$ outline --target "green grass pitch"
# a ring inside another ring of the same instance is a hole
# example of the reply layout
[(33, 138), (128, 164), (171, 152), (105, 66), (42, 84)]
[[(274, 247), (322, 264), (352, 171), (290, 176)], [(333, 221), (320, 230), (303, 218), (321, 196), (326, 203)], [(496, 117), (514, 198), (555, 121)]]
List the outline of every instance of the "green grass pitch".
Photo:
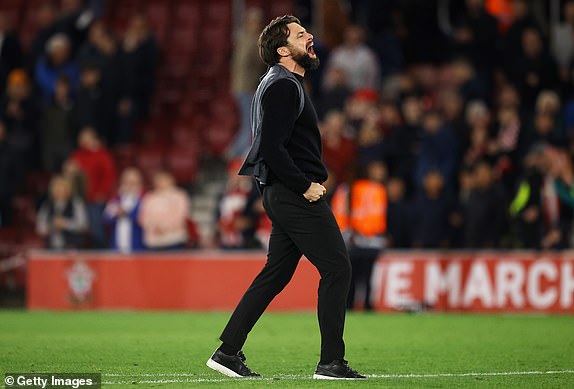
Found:
[(346, 328), (347, 358), (354, 368), (373, 377), (365, 381), (341, 382), (321, 382), (310, 380), (318, 359), (319, 341), (317, 320), (314, 313), (266, 313), (253, 330), (244, 349), (249, 367), (263, 375), (261, 380), (228, 379), (207, 368), (204, 363), (218, 344), (217, 338), (228, 317), (228, 313), (148, 312), (46, 312), (0, 311), (0, 373), (13, 372), (101, 372), (104, 387), (239, 387), (268, 386), (277, 388), (290, 387), (392, 387), (451, 388), (468, 387), (501, 388), (574, 388), (574, 316), (514, 315), (404, 314), (349, 314)]

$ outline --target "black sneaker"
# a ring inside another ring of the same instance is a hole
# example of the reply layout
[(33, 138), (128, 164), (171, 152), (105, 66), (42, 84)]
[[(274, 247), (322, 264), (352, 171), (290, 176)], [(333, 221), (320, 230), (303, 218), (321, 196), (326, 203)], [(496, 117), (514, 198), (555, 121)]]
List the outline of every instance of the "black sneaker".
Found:
[(250, 370), (245, 363), (246, 358), (242, 351), (240, 351), (235, 355), (231, 356), (224, 354), (218, 348), (207, 362), (206, 365), (212, 369), (230, 377), (259, 377), (260, 375)]
[(362, 375), (357, 372), (349, 367), (347, 360), (336, 360), (328, 364), (318, 364), (315, 374), (313, 375), (313, 379), (336, 380), (340, 379), (345, 380), (362, 379), (366, 379), (367, 376)]

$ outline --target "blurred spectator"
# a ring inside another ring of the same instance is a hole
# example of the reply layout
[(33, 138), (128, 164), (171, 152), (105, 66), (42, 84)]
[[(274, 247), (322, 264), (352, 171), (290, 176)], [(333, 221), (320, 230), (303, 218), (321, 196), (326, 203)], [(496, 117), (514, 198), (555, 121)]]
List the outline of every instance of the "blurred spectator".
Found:
[(38, 113), (38, 108), (31, 95), (31, 89), (30, 80), (24, 70), (18, 68), (11, 71), (8, 77), (6, 93), (3, 98), (0, 104), (0, 115), (6, 124), (13, 149), (19, 156), (19, 165), (14, 167), (17, 171), (22, 172), (37, 162), (37, 156), (31, 154), (37, 141), (36, 124)]
[(330, 178), (334, 178), (336, 182), (341, 182), (347, 180), (353, 168), (354, 162), (356, 157), (355, 152), (356, 147), (352, 139), (349, 138), (346, 117), (342, 112), (336, 111), (331, 111), (325, 117), (320, 128), (322, 133), (323, 145), (323, 160), (330, 173)]
[(7, 127), (4, 122), (0, 119), (0, 227), (8, 225), (11, 223), (11, 217), (12, 213), (11, 208), (11, 200), (16, 188), (16, 184), (17, 180), (15, 176), (16, 169), (14, 167), (17, 163), (17, 158), (8, 139)]
[(10, 72), (15, 69), (22, 66), (23, 62), (23, 57), (18, 35), (11, 31), (12, 26), (10, 21), (4, 13), (0, 10), (0, 91), (4, 91), (6, 87), (6, 80)]
[(67, 76), (70, 82), (73, 92), (77, 90), (79, 82), (79, 71), (77, 65), (72, 61), (71, 52), (70, 40), (65, 34), (59, 33), (54, 35), (47, 41), (45, 49), (45, 55), (39, 58), (35, 66), (35, 80), (38, 85), (44, 103), (48, 102), (54, 95), (56, 81), (59, 76), (63, 74)]
[(524, 137), (524, 143), (523, 147), (527, 150), (534, 145), (540, 143), (545, 143), (560, 147), (563, 147), (565, 143), (565, 139), (560, 136), (560, 131), (556, 123), (556, 118), (552, 113), (545, 111), (537, 111), (534, 116), (533, 121), (530, 128), (527, 129), (527, 133)]
[(453, 81), (458, 93), (466, 104), (467, 103), (472, 100), (477, 100), (490, 101), (490, 90), (488, 89), (489, 83), (478, 77), (476, 70), (472, 63), (463, 58), (458, 58), (450, 63)]
[(249, 151), (251, 139), (251, 102), (260, 78), (265, 72), (266, 66), (260, 58), (258, 48), (258, 41), (259, 35), (262, 29), (263, 14), (261, 9), (257, 8), (250, 8), (245, 11), (243, 23), (237, 34), (236, 41), (234, 47), (231, 65), (231, 89), (236, 99), (240, 113), (240, 127), (234, 140), (227, 153), (229, 158), (237, 158), (242, 156)]
[(104, 217), (106, 222), (111, 228), (111, 248), (124, 253), (139, 251), (144, 249), (143, 238), (143, 231), (139, 221), (139, 213), (143, 196), (143, 181), (140, 171), (135, 168), (127, 168), (122, 172), (119, 185), (118, 192), (114, 197), (107, 202), (104, 212)]
[(542, 89), (551, 89), (557, 86), (557, 66), (544, 45), (541, 33), (535, 28), (531, 27), (524, 29), (521, 38), (521, 52), (512, 58), (512, 62), (508, 66), (506, 70), (507, 77), (516, 87), (526, 108), (533, 108), (538, 94)]
[(80, 76), (80, 87), (78, 92), (74, 111), (75, 119), (79, 128), (88, 127), (93, 127), (96, 131), (101, 140), (106, 141), (108, 140), (106, 129), (102, 128), (105, 115), (103, 109), (105, 102), (101, 84), (101, 72), (99, 67), (93, 62), (87, 62), (82, 64)]
[(81, 199), (85, 202), (86, 201), (87, 189), (86, 175), (84, 173), (80, 168), (74, 159), (70, 158), (63, 162), (61, 173), (69, 182), (72, 189), (72, 193), (73, 197)]
[(515, 181), (518, 177), (518, 172), (522, 157), (520, 153), (521, 142), (524, 138), (522, 123), (517, 109), (509, 107), (498, 110), (497, 131), (495, 136), (490, 145), (490, 151), (496, 155), (495, 169), (500, 176), (501, 181), (507, 192), (512, 190)]
[(496, 44), (498, 35), (497, 22), (496, 18), (490, 15), (485, 9), (484, 0), (465, 0), (466, 11), (455, 24), (455, 28), (453, 36), (454, 50), (456, 55), (464, 56), (470, 59), (475, 67), (482, 73), (481, 80), (484, 82), (489, 80), (497, 60), (496, 49)]
[(347, 309), (355, 309), (357, 291), (362, 292), (362, 306), (367, 312), (373, 309), (371, 298), (371, 278), (374, 264), (384, 247), (384, 235), (386, 231), (387, 194), (384, 184), (388, 174), (386, 165), (380, 161), (373, 161), (360, 168), (356, 179), (349, 185), (344, 183), (338, 187), (332, 200), (333, 211), (346, 242), (353, 270), (351, 283), (347, 301)]
[(392, 248), (410, 248), (412, 245), (412, 229), (413, 225), (412, 214), (412, 208), (406, 200), (405, 195), (406, 194), (405, 183), (401, 177), (391, 177), (386, 183), (388, 198), (387, 221), (387, 247)]
[(343, 70), (336, 67), (331, 67), (325, 72), (323, 85), (320, 92), (317, 103), (319, 118), (323, 120), (326, 114), (332, 111), (343, 111), (347, 100), (351, 94), (352, 91), (347, 82), (346, 75)]
[(333, 49), (327, 65), (328, 69), (334, 67), (343, 70), (345, 73), (347, 82), (351, 89), (355, 90), (363, 88), (367, 88), (379, 90), (380, 72), (378, 61), (374, 52), (364, 43), (365, 39), (365, 31), (361, 26), (355, 25), (351, 25), (346, 28), (343, 44)]
[(119, 102), (129, 98), (127, 80), (127, 62), (126, 57), (120, 49), (119, 45), (114, 35), (104, 27), (103, 23), (97, 22), (91, 26), (88, 40), (82, 47), (78, 56), (80, 63), (90, 63), (99, 70), (99, 80), (97, 84), (97, 88), (101, 101), (97, 104), (102, 116), (98, 120), (98, 130), (103, 136), (109, 146), (119, 144), (132, 142), (131, 125), (131, 118), (117, 115), (121, 107)]
[(571, 191), (574, 181), (574, 169), (572, 165), (572, 160), (566, 151), (552, 147), (546, 147), (543, 149), (545, 173), (542, 192), (542, 201), (544, 213), (543, 218), (545, 225), (545, 233), (542, 239), (541, 245), (543, 249), (551, 249), (562, 250), (572, 246), (572, 226), (574, 211), (573, 207), (574, 203)]
[(385, 146), (385, 139), (379, 124), (380, 115), (377, 109), (373, 107), (367, 114), (361, 126), (356, 139), (357, 147), (357, 163), (360, 164), (365, 165), (373, 161), (382, 160), (386, 151)]
[(519, 140), (521, 136), (522, 124), (519, 114), (516, 108), (510, 107), (506, 107), (498, 110), (498, 121), (497, 119), (498, 128), (494, 145), (494, 149), (498, 154), (512, 155), (518, 147)]
[(474, 188), (474, 176), (472, 166), (468, 165), (464, 165), (458, 172), (458, 194), (454, 202), (453, 209), (454, 209), (449, 218), (449, 222), (451, 230), (449, 245), (452, 248), (465, 248), (464, 235), (464, 214), (466, 207), (467, 209), (471, 193)]
[(29, 61), (28, 61), (30, 69), (33, 70), (35, 65), (45, 52), (46, 44), (51, 36), (56, 33), (56, 25), (55, 23), (57, 15), (57, 8), (50, 2), (44, 2), (35, 9), (35, 22), (38, 29), (32, 41), (29, 56)]
[(144, 233), (144, 244), (148, 249), (157, 250), (177, 250), (184, 249), (188, 238), (186, 226), (190, 209), (189, 200), (187, 194), (176, 186), (173, 176), (169, 173), (165, 171), (160, 171), (155, 174), (153, 178), (153, 190), (145, 195), (142, 202), (139, 217), (139, 222), (143, 229)]
[[(61, 0), (60, 7), (60, 11), (54, 27), (57, 32), (62, 33), (70, 38), (70, 48), (73, 58), (85, 39), (90, 25), (98, 15), (102, 0)], [(89, 7), (84, 6), (89, 1)]]
[(109, 152), (102, 144), (94, 128), (90, 127), (85, 127), (81, 131), (78, 137), (78, 149), (71, 154), (71, 159), (76, 163), (81, 171), (85, 174), (87, 186), (86, 196), (88, 207), (91, 243), (94, 248), (103, 248), (108, 247), (104, 231), (103, 218), (103, 213), (106, 202), (113, 194), (116, 178), (116, 169), (112, 158)]
[(413, 215), (416, 215), (416, 220), (413, 225), (413, 247), (418, 248), (443, 248), (448, 247), (450, 231), (449, 220), (453, 211), (453, 202), (446, 190), (444, 177), (439, 170), (433, 169), (429, 169), (423, 177), (422, 189), (415, 199), (413, 206)]
[(464, 212), (464, 242), (466, 248), (484, 249), (485, 248), (499, 248), (506, 221), (505, 216), (506, 203), (503, 190), (495, 180), (492, 167), (487, 161), (478, 161), (474, 167), (473, 172), (473, 180), (474, 184), (469, 196)]
[(469, 129), (468, 137), (464, 146), (465, 152), (462, 160), (465, 165), (471, 165), (491, 155), (491, 145), (492, 143), (490, 134), (491, 120), (491, 115), (489, 110), (486, 105), (481, 101), (472, 101), (467, 105), (466, 118)]
[(423, 108), (421, 99), (417, 94), (412, 94), (404, 97), (401, 102), (402, 125), (394, 127), (390, 134), (390, 149), (389, 154), (390, 160), (389, 165), (394, 175), (401, 178), (408, 192), (412, 187), (412, 183), (416, 164), (416, 160), (419, 150), (421, 137), (423, 132), (422, 127)]
[(451, 188), (455, 167), (457, 152), (455, 139), (450, 128), (445, 123), (440, 113), (436, 111), (432, 110), (424, 114), (423, 123), (423, 134), (421, 140), (421, 145), (417, 160), (415, 175), (415, 182), (418, 188), (423, 185), (424, 178), (427, 173), (432, 170), (437, 170), (442, 177), (442, 185)]
[(505, 83), (500, 85), (497, 91), (496, 100), (496, 105), (498, 109), (507, 108), (513, 108), (518, 109), (520, 113), (522, 118), (525, 116), (522, 111), (521, 106), (521, 98), (515, 86), (509, 83)]
[(396, 136), (402, 129), (403, 121), (398, 106), (394, 101), (384, 100), (379, 105), (379, 121), (378, 123), (384, 137), (384, 146), (382, 158), (395, 172), (396, 168), (396, 157), (400, 152), (399, 147), (396, 143)]
[(83, 247), (84, 241), (84, 234), (88, 226), (86, 211), (83, 201), (72, 196), (70, 184), (63, 176), (55, 176), (50, 183), (49, 197), (42, 205), (37, 215), (37, 233), (46, 238), (46, 248), (53, 249), (62, 249), (79, 248)]
[(255, 203), (261, 198), (254, 184), (254, 182), (250, 177), (240, 176), (236, 173), (241, 166), (242, 159), (236, 159), (229, 162), (227, 171), (228, 176), (225, 188), (218, 203), (216, 215), (218, 225), (219, 239), (220, 246), (227, 249), (237, 249), (252, 248), (256, 246), (255, 235), (258, 220), (258, 216)]
[(359, 89), (354, 92), (346, 101), (344, 112), (348, 120), (348, 124), (352, 130), (352, 135), (356, 136), (364, 121), (370, 113), (376, 111), (378, 100), (378, 96), (376, 91), (372, 89)]
[(159, 54), (155, 37), (150, 30), (146, 18), (141, 14), (133, 16), (128, 23), (128, 27), (123, 37), (122, 48), (125, 56), (126, 64), (127, 90), (128, 97), (124, 98), (120, 101), (119, 110), (120, 115), (126, 117), (134, 117), (145, 119), (149, 117), (149, 104), (155, 85), (155, 71)]
[(261, 196), (258, 196), (252, 207), (255, 214), (258, 215), (255, 232), (255, 237), (257, 242), (260, 247), (267, 249), (269, 246), (269, 242), (272, 231), (272, 223), (270, 219), (267, 215), (264, 208)]
[(528, 4), (527, 0), (511, 0), (511, 4), (513, 20), (511, 25), (507, 31), (505, 37), (503, 44), (503, 54), (506, 61), (511, 63), (521, 52), (521, 45), (524, 29), (533, 28), (542, 33), (542, 31), (532, 14)]
[(540, 249), (544, 226), (542, 207), (542, 198), (543, 166), (544, 162), (541, 147), (537, 145), (531, 149), (524, 159), (524, 167), (522, 175), (519, 180), (512, 200), (509, 208), (509, 212), (516, 229), (516, 239), (517, 247), (529, 249)]
[(451, 89), (446, 89), (441, 92), (439, 105), (443, 112), (445, 120), (451, 127), (456, 128), (461, 127), (464, 120), (463, 116), (464, 102), (461, 95), (457, 92)]
[(63, 163), (71, 152), (73, 148), (72, 142), (75, 137), (75, 130), (76, 126), (73, 113), (74, 103), (71, 97), (70, 83), (65, 75), (60, 75), (56, 81), (54, 97), (44, 110), (41, 117), (39, 125), (42, 151), (42, 167), (47, 171), (54, 172), (60, 170)]
[(552, 45), (552, 54), (559, 67), (560, 77), (563, 80), (570, 80), (571, 78), (570, 74), (568, 74), (570, 66), (574, 58), (574, 0), (566, 0), (563, 4), (564, 21), (553, 26), (551, 43)]

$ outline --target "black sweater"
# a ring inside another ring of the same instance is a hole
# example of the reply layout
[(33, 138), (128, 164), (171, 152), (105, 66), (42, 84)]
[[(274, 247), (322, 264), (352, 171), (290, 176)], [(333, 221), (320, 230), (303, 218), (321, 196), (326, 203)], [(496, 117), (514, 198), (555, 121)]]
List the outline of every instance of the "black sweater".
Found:
[[(324, 182), (327, 178), (327, 171), (321, 159), (322, 153), (321, 137), (317, 123), (317, 115), (310, 99), (305, 92), (305, 104), (301, 114), (298, 118), (299, 99), (297, 86), (291, 80), (281, 79), (269, 86), (262, 98), (263, 117), (261, 135), (260, 154), (270, 169), (268, 184), (278, 180), (297, 193), (304, 194), (312, 182)], [(298, 81), (303, 84), (303, 77), (296, 75)]]

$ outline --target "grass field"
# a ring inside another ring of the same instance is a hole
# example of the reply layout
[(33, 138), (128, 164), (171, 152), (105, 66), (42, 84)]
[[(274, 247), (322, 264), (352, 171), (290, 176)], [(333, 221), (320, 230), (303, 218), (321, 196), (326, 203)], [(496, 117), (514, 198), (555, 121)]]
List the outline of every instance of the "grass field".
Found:
[(106, 387), (120, 387), (126, 385), (138, 387), (250, 387), (254, 386), (289, 387), (399, 387), (450, 388), (454, 387), (519, 388), (574, 388), (574, 316), (399, 314), (352, 314), (348, 316), (346, 332), (347, 356), (353, 368), (372, 376), (366, 382), (318, 382), (310, 379), (318, 359), (319, 342), (318, 329), (314, 313), (280, 314), (266, 313), (252, 332), (245, 349), (248, 365), (264, 377), (259, 380), (231, 380), (219, 375), (206, 367), (204, 363), (218, 344), (217, 338), (228, 317), (228, 313), (78, 312), (61, 313), (45, 312), (0, 311), (0, 372), (51, 372), (101, 372)]

